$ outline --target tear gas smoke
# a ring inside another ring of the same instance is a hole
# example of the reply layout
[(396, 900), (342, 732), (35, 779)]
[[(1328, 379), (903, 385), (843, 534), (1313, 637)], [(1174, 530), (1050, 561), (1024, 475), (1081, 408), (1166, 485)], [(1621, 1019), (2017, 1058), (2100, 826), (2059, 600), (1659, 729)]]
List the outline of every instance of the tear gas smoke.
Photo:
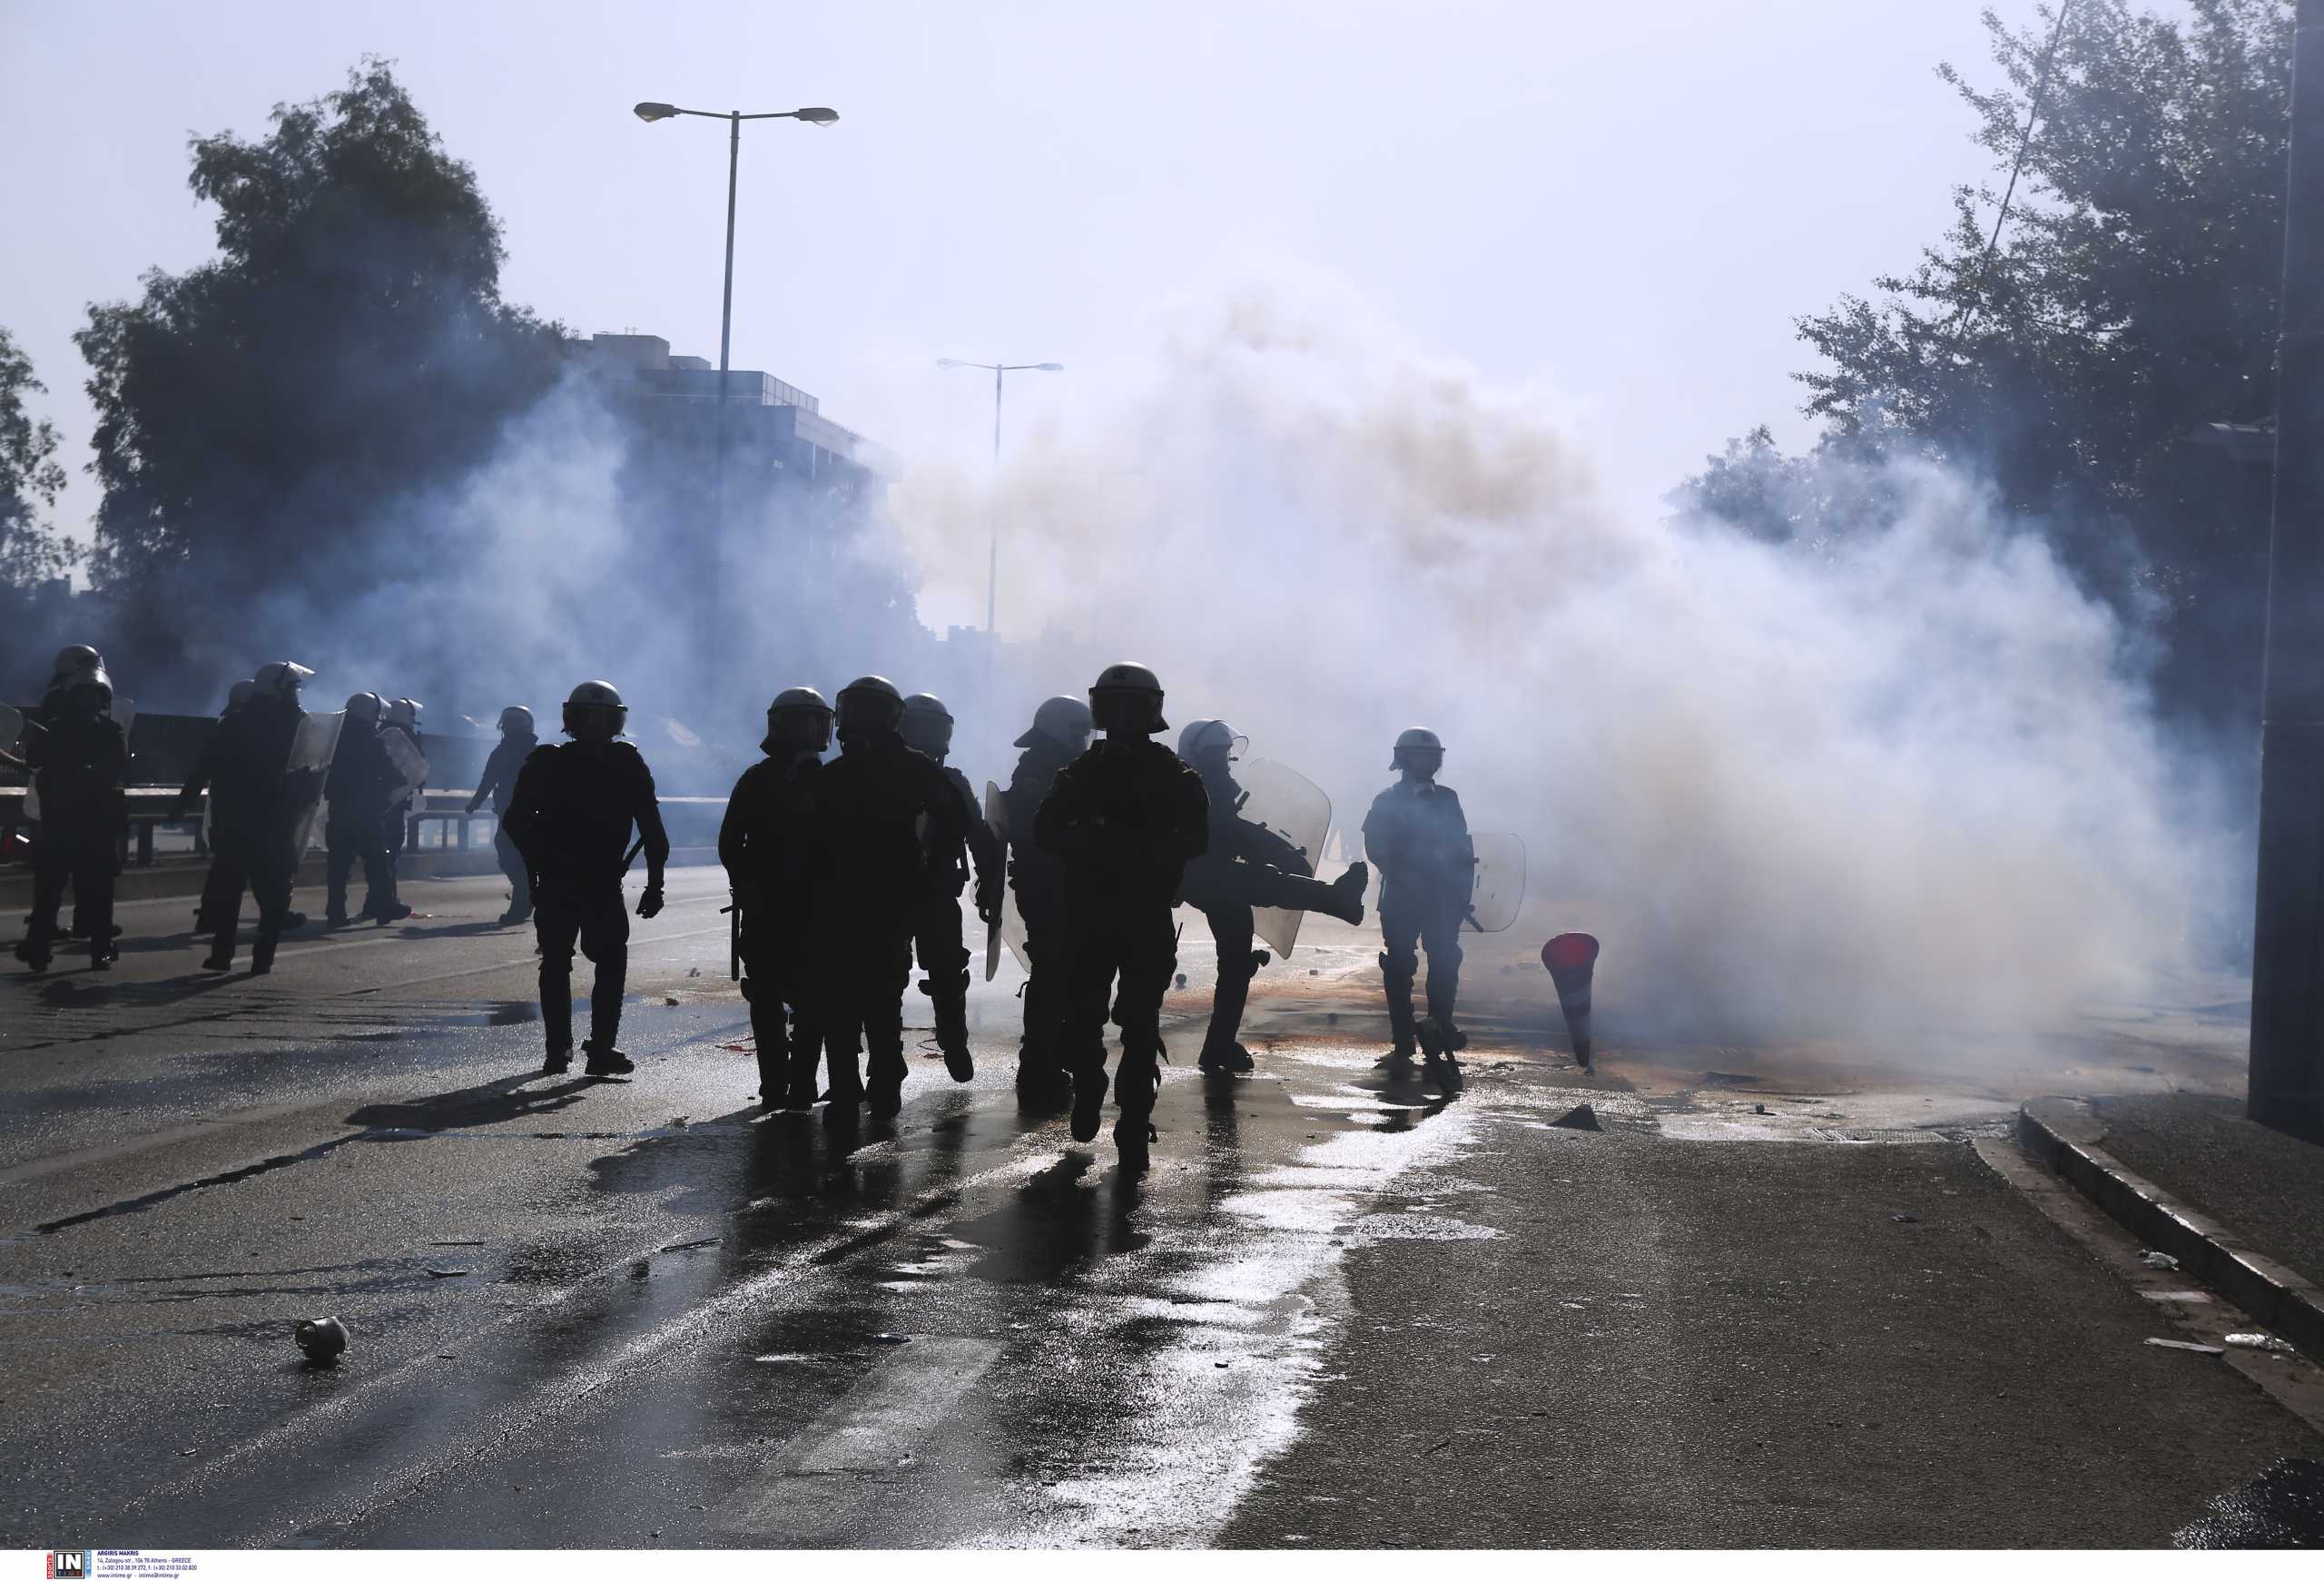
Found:
[[(2233, 867), (2212, 800), (2165, 747), (2117, 619), (2073, 584), (2035, 534), (2000, 518), (1976, 480), (1932, 466), (1896, 463), (1895, 519), (1814, 557), (1704, 524), (1642, 519), (1609, 508), (1592, 486), (1586, 427), (1547, 390), (1495, 388), (1464, 367), (1431, 359), (1342, 294), (1307, 280), (1176, 311), (1147, 368), (1109, 377), (1078, 366), (1074, 416), (1017, 440), (1003, 487), (1002, 629), (1058, 631), (1019, 655), (1135, 656), (1160, 671), (1174, 722), (1220, 715), (1333, 794), (1336, 826), (1353, 829), (1388, 773), (1390, 742), (1408, 724), (1439, 729), (1472, 828), (1518, 830), (1531, 853), (1527, 931), (1581, 927), (1603, 938), (1600, 1025), (1737, 1037), (2017, 1024), (2125, 993), (2187, 954), (2189, 924)], [(931, 584), (980, 587), (983, 499), (961, 476), (933, 470), (907, 480), (894, 504)], [(1088, 684), (1078, 671), (1009, 676), (1016, 701)]]

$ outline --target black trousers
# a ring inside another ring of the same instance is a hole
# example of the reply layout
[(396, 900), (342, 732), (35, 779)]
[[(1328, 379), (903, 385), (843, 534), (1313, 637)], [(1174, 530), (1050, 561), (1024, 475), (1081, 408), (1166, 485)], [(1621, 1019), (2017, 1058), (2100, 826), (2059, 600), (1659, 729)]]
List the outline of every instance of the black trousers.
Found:
[(1025, 922), (1029, 972), (1023, 993), (1023, 1023), (1019, 1056), (1020, 1066), (1043, 1071), (1068, 1069), (1067, 1042), (1069, 965), (1068, 932), (1061, 900), (1042, 894), (1019, 890), (1017, 896), (1019, 912)]
[[(853, 1093), (864, 1085), (901, 1084), (906, 1073), (902, 1029), (902, 1001), (911, 975), (912, 941), (908, 915), (881, 919), (856, 919), (824, 927), (822, 936), (829, 942), (818, 968), (819, 991), (830, 996), (825, 1045), (831, 1088), (834, 1093)], [(868, 1071), (859, 1074), (858, 1052), (868, 1052)]]
[(364, 871), (367, 894), (360, 915), (379, 917), (392, 908), (398, 899), (392, 857), (388, 844), (388, 825), (392, 819), (343, 816), (335, 810), (329, 815), (326, 830), (327, 863), (327, 912), (331, 918), (347, 916), (347, 896), (351, 872), (359, 861)]
[(270, 953), (287, 919), (296, 864), (288, 845), (288, 835), (271, 841), (260, 833), (241, 832), (231, 834), (213, 831), (212, 844), (215, 855), (202, 901), (212, 926), (213, 955), (231, 960), (235, 947), (246, 886), (259, 907), (259, 943)]
[(109, 822), (84, 826), (53, 819), (44, 823), (32, 854), (34, 878), (33, 911), (26, 941), (26, 955), (44, 964), (51, 957), (58, 914), (68, 882), (74, 887), (75, 914), (86, 926), (93, 955), (111, 950), (115, 882), (121, 866), (117, 827)]
[(963, 943), (961, 909), (958, 896), (939, 894), (916, 909), (911, 919), (911, 943), (921, 971), (925, 973), (932, 1003), (935, 1031), (940, 1047), (950, 1052), (967, 1048), (966, 1005), (970, 954)]
[(1070, 945), (1068, 954), (1064, 1040), (1065, 1060), (1077, 1081), (1105, 1079), (1106, 1026), (1109, 1017), (1120, 1030), (1122, 1054), (1114, 1087), (1123, 1112), (1143, 1114), (1151, 1109), (1163, 1049), (1158, 1023), (1161, 1002), (1176, 968), (1176, 935), (1169, 902), (1150, 904), (1094, 907), (1068, 911)]
[(818, 1001), (818, 974), (812, 967), (804, 928), (754, 923), (746, 912), (739, 946), (744, 972), (743, 993), (749, 1004), (763, 1099), (812, 1102), (815, 1095), (817, 1069), (825, 1040), (824, 1012)]
[(1203, 913), (1216, 945), (1217, 976), (1212, 1015), (1204, 1045), (1205, 1053), (1221, 1052), (1236, 1045), (1256, 969), (1252, 962), (1255, 907), (1319, 911), (1335, 899), (1332, 886), (1311, 878), (1252, 863), (1190, 864), (1181, 898)]
[(514, 922), (525, 920), (532, 912), (530, 875), (523, 856), (505, 830), (496, 826), (494, 844), (500, 871), (508, 878), (512, 886), (510, 909)]
[(538, 898), (533, 915), (540, 954), (539, 980), (543, 1023), (549, 1053), (556, 1054), (571, 1051), (573, 956), (576, 944), (595, 966), (588, 1046), (600, 1050), (612, 1050), (617, 1041), (625, 983), (629, 914), (617, 879), (561, 893), (553, 885)]
[(1462, 903), (1437, 897), (1402, 898), (1393, 889), (1384, 895), (1379, 911), (1385, 948), (1379, 958), (1393, 1029), (1399, 1040), (1412, 1035), (1414, 1027), (1413, 985), (1419, 961), (1416, 946), (1427, 953), (1426, 1013), (1449, 1026), (1454, 1011), (1462, 952), (1459, 940)]

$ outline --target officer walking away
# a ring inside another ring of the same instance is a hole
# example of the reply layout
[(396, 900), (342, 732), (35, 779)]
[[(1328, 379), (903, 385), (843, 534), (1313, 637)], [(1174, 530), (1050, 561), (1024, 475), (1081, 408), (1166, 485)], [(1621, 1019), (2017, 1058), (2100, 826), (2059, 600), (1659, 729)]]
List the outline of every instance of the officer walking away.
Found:
[[(192, 772), (172, 807), (172, 815), (181, 820), (192, 819), (206, 789), (214, 795), (226, 737), (222, 726), (253, 696), (255, 682), (248, 678), (232, 683), (218, 725), (206, 735)], [(216, 932), (217, 906), (230, 885), (238, 889), (243, 879), (237, 876), (231, 864), (222, 858), (213, 836), (208, 840), (212, 858), (195, 914), (194, 932), (198, 936)], [(218, 819), (214, 805), (210, 822), (214, 825)]]
[[(406, 793), (395, 798), (387, 824), (389, 881), (391, 887), (397, 883), (396, 861), (411, 844), (410, 812), (415, 805), (425, 807), (419, 797), (426, 786), (426, 757), (419, 722), (423, 705), (409, 697), (388, 700), (383, 719), (383, 740), (389, 731), (400, 737), (411, 748), (409, 761), (416, 761), (421, 771), (419, 778), (404, 782)], [(392, 751), (395, 743), (388, 741)]]
[(901, 732), (906, 745), (935, 761), (961, 805), (965, 841), (930, 852), (937, 886), (912, 919), (913, 947), (925, 977), (919, 986), (931, 998), (937, 1042), (950, 1073), (960, 1082), (973, 1078), (973, 1063), (968, 1042), (966, 1004), (970, 954), (963, 944), (960, 900), (974, 865), (976, 913), (988, 925), (999, 913), (1003, 878), (1000, 841), (983, 818), (976, 794), (962, 773), (947, 763), (955, 721), (940, 697), (923, 692), (906, 698)]
[(563, 727), (570, 742), (539, 747), (524, 760), (503, 822), (531, 874), (547, 1054), (543, 1073), (558, 1075), (569, 1070), (572, 1050), (572, 956), (576, 943), (596, 966), (585, 1072), (600, 1077), (631, 1073), (635, 1066), (617, 1047), (629, 929), (620, 885), (635, 850), (625, 854), (635, 826), (647, 863), (647, 884), (635, 914), (650, 920), (663, 910), (665, 873), (669, 849), (649, 767), (634, 745), (621, 739), (628, 713), (616, 688), (603, 681), (577, 685), (563, 707)]
[(1207, 848), (1208, 808), (1201, 777), (1152, 736), (1165, 729), (1162, 688), (1151, 669), (1122, 662), (1104, 669), (1090, 690), (1091, 714), (1106, 738), (1060, 771), (1035, 821), (1035, 841), (1064, 863), (1065, 917), (1068, 940), (1065, 1047), (1074, 1083), (1070, 1131), (1078, 1142), (1096, 1139), (1106, 1091), (1106, 1028), (1109, 998), (1123, 1047), (1113, 1084), (1119, 1114), (1114, 1134), (1123, 1171), (1133, 1175), (1147, 1168), (1160, 1062), (1167, 1057), (1159, 1030), (1159, 1008), (1176, 965), (1173, 910), (1186, 865)]
[(348, 925), (347, 894), (352, 870), (359, 862), (364, 873), (367, 896), (359, 916), (383, 924), (410, 913), (395, 899), (388, 831), (391, 799), (402, 781), (379, 735), (385, 703), (376, 693), (350, 695), (345, 706), (346, 718), (331, 761), (326, 785), (327, 926)]
[[(1447, 1096), (1459, 1092), (1464, 1083), (1455, 1054), (1468, 1041), (1452, 1024), (1462, 952), (1457, 931), (1472, 898), (1475, 859), (1463, 812), (1453, 791), (1434, 782), (1445, 756), (1440, 738), (1431, 730), (1413, 727), (1396, 739), (1391, 766), (1402, 777), (1374, 799), (1363, 826), (1366, 853), (1383, 874), (1379, 911), (1385, 948), (1379, 958), (1393, 1036), (1388, 1068), (1391, 1077), (1410, 1078), (1416, 1036), (1430, 1073)], [(1415, 1026), (1412, 986), (1419, 963), (1416, 945), (1427, 951), (1426, 1018)]]
[[(51, 677), (44, 689), (42, 702), (34, 710), (27, 735), (44, 727), (51, 712), (59, 705), (74, 677), (106, 667), (99, 650), (89, 645), (71, 645), (60, 650), (54, 662)], [(69, 925), (64, 931), (76, 940), (94, 937), (77, 885)], [(123, 930), (113, 924), (111, 938), (117, 938)], [(28, 762), (18, 765), (28, 773)]]
[[(295, 663), (281, 661), (262, 666), (254, 675), (251, 699), (222, 720), (202, 754), (210, 770), (211, 830), (216, 892), (205, 895), (212, 926), (212, 948), (204, 964), (210, 971), (228, 971), (232, 964), (245, 884), (256, 901), (261, 917), (251, 963), (253, 975), (270, 973), (281, 934), (291, 924), (289, 904), (308, 813), (322, 792), (320, 768), (295, 774), (290, 765), (304, 713), (300, 705), (300, 687), (316, 672)], [(192, 811), (182, 796), (179, 812)]]
[(1265, 956), (1254, 950), (1254, 907), (1320, 912), (1353, 924), (1362, 923), (1368, 872), (1359, 861), (1329, 885), (1314, 879), (1307, 857), (1284, 838), (1240, 816), (1247, 794), (1233, 777), (1231, 766), (1246, 740), (1222, 719), (1195, 721), (1180, 734), (1178, 755), (1201, 778), (1208, 799), (1208, 848), (1187, 866), (1179, 899), (1205, 914), (1216, 944), (1217, 975), (1212, 1014), (1198, 1064), (1206, 1073), (1242, 1073), (1253, 1070), (1252, 1056), (1236, 1040), (1251, 983)]
[(1006, 875), (1025, 927), (1029, 975), (1023, 989), (1023, 1027), (1015, 1081), (1020, 1103), (1036, 1107), (1063, 1105), (1073, 1092), (1064, 1053), (1067, 943), (1063, 864), (1032, 838), (1037, 815), (1060, 771), (1087, 750), (1094, 725), (1089, 707), (1081, 699), (1059, 695), (1039, 704), (1030, 727), (1013, 743), (1021, 750), (1004, 799)]
[[(876, 1118), (899, 1112), (905, 1072), (901, 1002), (910, 977), (912, 923), (940, 887), (930, 853), (954, 849), (965, 840), (965, 807), (935, 763), (902, 740), (903, 697), (891, 681), (867, 675), (839, 692), (836, 723), (841, 755), (821, 770), (816, 793), (827, 841), (827, 860), (818, 870), (815, 933), (823, 963), (821, 980), (834, 996), (825, 1044), (832, 1082), (826, 1122), (844, 1122), (861, 1098)], [(869, 1054), (866, 1077), (857, 1077), (858, 1040)]]
[(77, 909), (87, 925), (91, 969), (108, 971), (118, 958), (113, 918), (114, 888), (127, 823), (125, 789), (130, 761), (125, 731), (112, 717), (113, 685), (100, 660), (57, 677), (43, 707), (43, 727), (29, 733), (25, 757), (43, 809), (39, 839), (34, 847), (34, 894), (29, 931), (15, 953), (35, 973), (45, 971), (52, 960), (52, 945), (65, 884), (72, 883)]
[(488, 801), (496, 818), (494, 843), (499, 867), (511, 884), (509, 906), (498, 920), (501, 926), (519, 924), (530, 918), (532, 906), (529, 878), (521, 855), (504, 826), (509, 797), (525, 758), (539, 745), (534, 716), (528, 707), (512, 706), (503, 709), (499, 721), (501, 738), (490, 753), (467, 811), (473, 814)]
[(735, 954), (753, 1028), (760, 1080), (759, 1095), (765, 1107), (805, 1112), (817, 1098), (816, 1073), (824, 1035), (818, 978), (811, 955), (811, 914), (822, 843), (816, 817), (815, 787), (832, 736), (832, 710), (818, 690), (804, 687), (785, 689), (769, 706), (763, 760), (745, 770), (733, 788), (719, 835), (719, 855), (730, 880)]

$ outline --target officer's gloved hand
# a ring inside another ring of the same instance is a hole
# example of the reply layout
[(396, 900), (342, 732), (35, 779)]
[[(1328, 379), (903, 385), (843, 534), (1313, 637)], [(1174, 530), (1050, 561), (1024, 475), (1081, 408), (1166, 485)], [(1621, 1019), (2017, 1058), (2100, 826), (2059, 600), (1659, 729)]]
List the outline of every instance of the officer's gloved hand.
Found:
[(636, 914), (640, 918), (650, 919), (659, 914), (664, 906), (664, 889), (659, 883), (649, 884), (642, 894), (636, 909)]

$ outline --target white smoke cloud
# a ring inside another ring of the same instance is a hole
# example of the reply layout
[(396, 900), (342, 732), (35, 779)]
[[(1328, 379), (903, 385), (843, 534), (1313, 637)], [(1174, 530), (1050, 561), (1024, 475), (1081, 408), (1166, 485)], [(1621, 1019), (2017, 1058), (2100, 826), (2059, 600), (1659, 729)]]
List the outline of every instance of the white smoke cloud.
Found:
[[(1551, 390), (1501, 387), (1423, 351), (1327, 282), (1277, 278), (1170, 309), (1143, 364), (1077, 371), (1072, 415), (1018, 439), (1003, 480), (1002, 629), (1072, 633), (1038, 654), (1140, 657), (1162, 673), (1174, 722), (1220, 715), (1327, 788), (1345, 827), (1383, 784), (1394, 733), (1412, 723), (1439, 729), (1472, 828), (1520, 831), (1532, 864), (1527, 927), (1586, 927), (1605, 940), (1601, 1005), (1734, 1036), (2022, 1023), (2139, 987), (2184, 954), (2191, 914), (2211, 901), (2200, 875), (2231, 870), (2214, 819), (2159, 735), (2118, 623), (1971, 479), (1924, 465), (1900, 469), (1901, 517), (1820, 557), (1610, 509), (1592, 484), (1587, 420)], [(986, 494), (975, 473), (933, 467), (909, 479), (893, 501), (930, 586), (981, 592)], [(1088, 684), (1063, 671), (1020, 676), (1011, 703)]]

